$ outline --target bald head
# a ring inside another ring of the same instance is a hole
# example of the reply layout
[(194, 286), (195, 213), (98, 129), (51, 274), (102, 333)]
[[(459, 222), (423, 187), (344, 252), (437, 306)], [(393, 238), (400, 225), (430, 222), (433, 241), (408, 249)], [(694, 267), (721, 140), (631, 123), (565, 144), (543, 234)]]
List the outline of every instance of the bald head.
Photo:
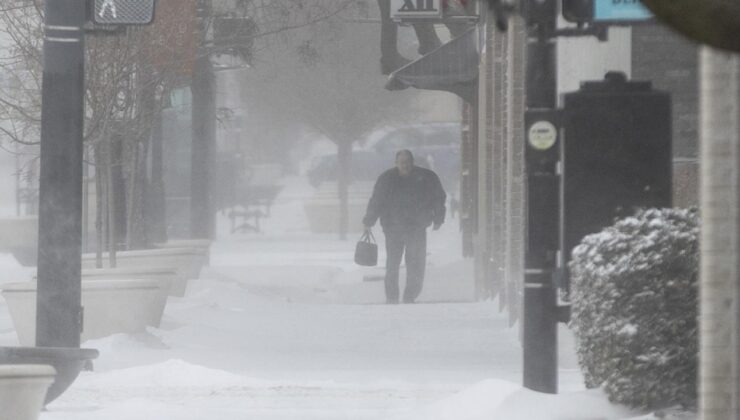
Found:
[(405, 176), (409, 175), (413, 167), (413, 155), (410, 150), (406, 149), (398, 151), (396, 155), (396, 166), (401, 176)]

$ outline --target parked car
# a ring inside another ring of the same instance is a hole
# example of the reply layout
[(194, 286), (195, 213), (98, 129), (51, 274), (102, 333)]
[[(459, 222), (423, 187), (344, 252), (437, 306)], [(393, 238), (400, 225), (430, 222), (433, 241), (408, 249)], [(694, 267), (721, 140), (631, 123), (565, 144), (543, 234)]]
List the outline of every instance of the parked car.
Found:
[[(432, 169), (438, 174), (446, 190), (451, 191), (457, 190), (459, 183), (460, 161), (461, 128), (459, 123), (427, 123), (379, 129), (372, 133), (362, 143), (361, 147), (353, 151), (351, 173), (352, 181), (362, 181), (375, 180), (383, 171), (393, 167), (397, 150), (408, 149), (414, 154), (416, 165)], [(319, 156), (315, 159), (307, 173), (309, 181), (315, 188), (325, 181), (336, 181), (338, 162), (336, 153)]]

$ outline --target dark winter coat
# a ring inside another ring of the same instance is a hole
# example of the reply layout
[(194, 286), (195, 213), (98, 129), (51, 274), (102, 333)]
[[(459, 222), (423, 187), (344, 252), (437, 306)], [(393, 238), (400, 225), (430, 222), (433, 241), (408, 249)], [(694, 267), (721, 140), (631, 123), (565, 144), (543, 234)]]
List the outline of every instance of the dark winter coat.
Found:
[(445, 217), (445, 207), (446, 195), (438, 177), (433, 171), (415, 166), (406, 177), (401, 176), (397, 168), (393, 168), (384, 172), (377, 180), (363, 222), (365, 226), (373, 226), (379, 218), (384, 231), (405, 231), (417, 228), (425, 228), (433, 224), (442, 224)]

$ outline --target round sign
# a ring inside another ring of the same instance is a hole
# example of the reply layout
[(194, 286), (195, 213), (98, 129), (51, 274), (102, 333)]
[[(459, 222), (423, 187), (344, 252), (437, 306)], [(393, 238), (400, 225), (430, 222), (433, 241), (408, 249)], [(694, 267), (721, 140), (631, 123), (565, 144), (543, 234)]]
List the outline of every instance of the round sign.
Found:
[(557, 137), (557, 128), (549, 121), (542, 120), (534, 123), (528, 130), (528, 142), (534, 149), (543, 151), (551, 148), (555, 144)]

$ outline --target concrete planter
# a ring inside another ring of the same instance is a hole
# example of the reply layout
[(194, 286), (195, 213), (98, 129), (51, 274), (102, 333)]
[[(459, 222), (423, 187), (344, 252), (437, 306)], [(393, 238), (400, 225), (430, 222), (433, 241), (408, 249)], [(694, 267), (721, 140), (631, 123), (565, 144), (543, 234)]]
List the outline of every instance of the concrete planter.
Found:
[[(307, 216), (312, 233), (338, 233), (340, 214), (340, 205), (336, 183), (324, 182), (312, 197), (304, 201), (304, 210)], [(372, 193), (373, 184), (358, 182), (350, 185), (348, 193), (348, 226), (349, 232), (360, 232), (362, 228), (362, 219), (365, 213), (369, 199)]]
[[(161, 290), (160, 283), (154, 280), (95, 280), (82, 282), (82, 303), (84, 310), (82, 341), (103, 337), (117, 333), (131, 333), (143, 331), (146, 326), (159, 326), (166, 301), (166, 296)], [(6, 301), (21, 346), (33, 346), (35, 342), (36, 314), (36, 282), (24, 282), (22, 283), (11, 283), (3, 285), (2, 295)]]
[(0, 252), (12, 253), (19, 262), (25, 266), (34, 266), (37, 264), (38, 220), (37, 216), (23, 216), (21, 217), (6, 217), (0, 218)]
[(213, 242), (213, 241), (206, 239), (178, 239), (176, 240), (169, 240), (163, 243), (157, 243), (153, 244), (154, 247), (159, 249), (182, 248), (191, 248), (200, 249), (204, 250), (206, 256), (204, 265), (208, 265), (210, 262), (210, 248)]
[(0, 414), (0, 420), (37, 420), (43, 407), (48, 388), (54, 380), (56, 372), (52, 366), (42, 365), (12, 364), (14, 365), (0, 365)]
[[(198, 279), (201, 268), (208, 263), (208, 257), (207, 250), (203, 248), (178, 248), (173, 247), (142, 250), (120, 251), (116, 253), (117, 267), (124, 268), (150, 268), (173, 267), (177, 270), (177, 277), (169, 293), (173, 296), (184, 296), (186, 291), (188, 279)], [(95, 254), (82, 254), (82, 269), (95, 269)], [(103, 253), (103, 264), (105, 268), (108, 264), (108, 253)]]
[(213, 242), (207, 239), (178, 239), (176, 240), (169, 240), (163, 243), (155, 243), (154, 246), (156, 248), (193, 248), (204, 249), (208, 250)]
[[(51, 402), (65, 391), (75, 380), (83, 368), (91, 369), (93, 359), (98, 358), (99, 352), (95, 349), (50, 347), (0, 347), (0, 365), (36, 364), (52, 366), (57, 372), (53, 382), (46, 393), (45, 403)], [(5, 407), (0, 402), (0, 407)]]
[(115, 280), (138, 279), (149, 280), (153, 280), (157, 282), (163, 294), (163, 299), (166, 300), (167, 296), (171, 295), (173, 287), (178, 283), (180, 278), (176, 268), (172, 267), (119, 267), (115, 268), (89, 268), (83, 269), (81, 273), (82, 281)]

